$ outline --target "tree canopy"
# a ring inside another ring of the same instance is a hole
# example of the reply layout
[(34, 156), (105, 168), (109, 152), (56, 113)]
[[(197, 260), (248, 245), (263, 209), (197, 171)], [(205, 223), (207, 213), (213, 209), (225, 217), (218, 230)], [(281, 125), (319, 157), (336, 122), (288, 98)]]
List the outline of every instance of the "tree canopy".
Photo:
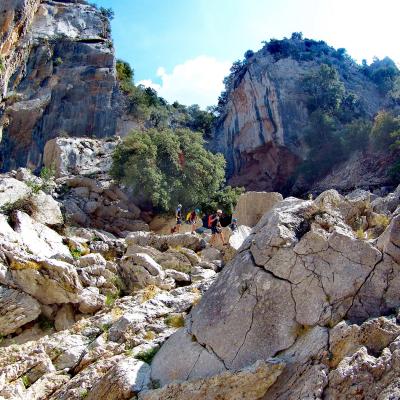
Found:
[(174, 131), (170, 129), (151, 129), (144, 132), (134, 131), (117, 147), (113, 157), (113, 165), (110, 173), (114, 178), (132, 189), (135, 196), (139, 196), (140, 200), (160, 211), (172, 212), (180, 202), (185, 208), (195, 207), (206, 209), (208, 205), (225, 207), (227, 213), (231, 212), (232, 205), (240, 192), (225, 186), (225, 158), (220, 154), (214, 154), (204, 148), (204, 141), (201, 133), (196, 133), (186, 129), (178, 129)]

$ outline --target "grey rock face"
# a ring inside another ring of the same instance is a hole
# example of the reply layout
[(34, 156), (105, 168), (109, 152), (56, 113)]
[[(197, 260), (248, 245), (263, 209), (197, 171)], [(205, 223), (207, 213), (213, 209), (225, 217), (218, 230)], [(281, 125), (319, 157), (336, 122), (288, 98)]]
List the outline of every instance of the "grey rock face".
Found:
[[(69, 3), (54, 1), (46, 1), (35, 7), (31, 6), (30, 19), (31, 23), (26, 26), (26, 34), (5, 55), (12, 56), (12, 51), (21, 55), (8, 70), (8, 96), (0, 122), (3, 132), (3, 137), (0, 148), (1, 160), (1, 169), (6, 170), (21, 166), (27, 166), (34, 170), (41, 166), (43, 149), (48, 140), (60, 135), (105, 137), (115, 134), (116, 116), (112, 106), (116, 92), (115, 63), (114, 52), (110, 36), (109, 23), (102, 14), (91, 6), (79, 2)], [(21, 5), (8, 1), (6, 5), (6, 14), (15, 12)]]

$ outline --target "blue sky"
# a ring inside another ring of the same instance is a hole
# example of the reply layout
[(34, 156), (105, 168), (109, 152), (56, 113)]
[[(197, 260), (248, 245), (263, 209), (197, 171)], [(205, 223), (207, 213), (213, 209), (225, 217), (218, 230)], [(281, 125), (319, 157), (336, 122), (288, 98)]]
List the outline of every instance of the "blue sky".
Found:
[(154, 87), (170, 102), (177, 100), (185, 104), (199, 103), (202, 107), (215, 103), (222, 88), (222, 79), (227, 73), (232, 62), (243, 57), (244, 52), (248, 49), (258, 50), (262, 46), (260, 41), (290, 36), (292, 32), (301, 31), (307, 37), (326, 41), (335, 47), (345, 47), (351, 56), (359, 61), (364, 58), (370, 61), (374, 56), (381, 58), (387, 55), (400, 64), (400, 48), (398, 41), (400, 34), (400, 0), (190, 0), (96, 0), (96, 5), (113, 8), (115, 15), (112, 25), (117, 57), (129, 61), (135, 70), (135, 80)]

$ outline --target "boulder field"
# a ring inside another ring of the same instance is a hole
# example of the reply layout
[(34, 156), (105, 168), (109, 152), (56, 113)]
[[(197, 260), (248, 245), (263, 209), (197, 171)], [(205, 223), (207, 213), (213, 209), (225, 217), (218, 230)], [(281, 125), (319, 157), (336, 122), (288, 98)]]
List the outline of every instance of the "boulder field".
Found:
[(155, 234), (142, 219), (143, 213), (132, 201), (130, 191), (113, 183), (106, 173), (109, 166), (108, 150), (114, 143), (105, 144), (93, 139), (67, 139), (59, 138), (46, 145), (46, 158), (55, 169), (54, 178), (38, 177), (23, 168), (0, 176), (0, 399), (36, 400), (83, 399), (109, 400), (137, 398), (141, 400), (194, 399), (236, 400), (303, 399), (392, 399), (399, 397), (400, 294), (400, 188), (382, 198), (363, 190), (356, 190), (344, 197), (334, 190), (325, 191), (314, 200), (283, 198), (277, 193), (244, 193), (235, 211), (241, 226), (229, 239), (230, 247), (210, 248), (208, 234)]

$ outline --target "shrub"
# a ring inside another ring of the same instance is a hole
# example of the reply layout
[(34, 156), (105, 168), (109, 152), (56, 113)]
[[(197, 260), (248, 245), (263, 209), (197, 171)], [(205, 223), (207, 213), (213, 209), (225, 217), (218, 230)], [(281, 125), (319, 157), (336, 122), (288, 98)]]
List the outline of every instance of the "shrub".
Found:
[(40, 315), (38, 319), (39, 327), (45, 332), (53, 329), (54, 327), (54, 322), (43, 315)]
[(57, 57), (54, 61), (54, 65), (57, 66), (62, 65), (63, 63), (63, 61), (61, 57)]
[(1, 54), (0, 57), (0, 74), (4, 72), (5, 70), (5, 61), (3, 56)]
[(110, 20), (114, 19), (115, 14), (112, 8), (108, 8), (100, 7), (100, 9), (99, 9), (103, 17), (108, 18), (106, 19)]
[(31, 383), (29, 377), (27, 375), (23, 375), (21, 379), (23, 384), (25, 388), (26, 389), (30, 387), (31, 385)]
[(225, 178), (225, 161), (222, 155), (216, 155), (204, 149), (204, 141), (200, 133), (194, 133), (186, 129), (170, 130), (159, 130), (152, 129), (146, 132), (132, 132), (115, 150), (111, 172), (112, 177), (130, 187), (136, 196), (146, 203), (161, 211), (172, 212), (178, 203), (182, 203), (185, 208), (189, 208), (209, 202), (223, 186)]
[(114, 304), (116, 300), (119, 296), (119, 293), (108, 293), (106, 294), (105, 305), (108, 307), (112, 307)]
[(131, 67), (129, 63), (120, 59), (118, 59), (116, 63), (117, 79), (121, 82), (133, 82), (134, 75), (134, 71)]
[(241, 187), (235, 187), (227, 186), (222, 189), (218, 191), (210, 198), (208, 202), (201, 204), (201, 208), (206, 214), (215, 212), (220, 207), (227, 215), (232, 215), (237, 203), (239, 196), (244, 193), (245, 189)]
[(396, 182), (400, 182), (400, 160), (398, 160), (390, 167), (389, 172), (390, 177)]
[(356, 232), (356, 237), (361, 240), (367, 239), (366, 238), (366, 234), (362, 228), (359, 228)]
[(390, 218), (387, 216), (383, 214), (379, 214), (374, 217), (374, 221), (375, 225), (381, 228), (386, 229), (390, 222)]
[(376, 58), (370, 66), (364, 66), (364, 71), (369, 78), (377, 85), (381, 93), (385, 94), (389, 92), (393, 89), (396, 79), (400, 76), (400, 72), (396, 65), (390, 58), (387, 57), (381, 60)]
[(82, 250), (81, 250), (77, 248), (71, 248), (70, 251), (71, 254), (74, 259), (77, 260), (81, 257), (83, 256), (83, 254)]
[(159, 349), (157, 346), (146, 351), (143, 351), (139, 353), (135, 356), (135, 358), (144, 362), (148, 364), (151, 364), (152, 361)]
[(150, 341), (155, 339), (156, 335), (153, 331), (147, 331), (144, 336), (144, 339)]
[(300, 167), (300, 171), (309, 183), (323, 176), (337, 163), (343, 160), (344, 156), (341, 139), (337, 131), (337, 124), (334, 118), (330, 115), (320, 110), (316, 110), (310, 116), (310, 123), (308, 128), (305, 133), (305, 140), (309, 147), (307, 158)]
[(140, 292), (141, 302), (142, 303), (144, 303), (154, 298), (160, 290), (157, 286), (153, 285), (149, 285)]
[(32, 208), (28, 198), (21, 198), (14, 202), (15, 203), (8, 202), (4, 204), (3, 205), (0, 209), (1, 213), (5, 214), (10, 216), (13, 212), (17, 210), (25, 212), (30, 215), (32, 211)]

